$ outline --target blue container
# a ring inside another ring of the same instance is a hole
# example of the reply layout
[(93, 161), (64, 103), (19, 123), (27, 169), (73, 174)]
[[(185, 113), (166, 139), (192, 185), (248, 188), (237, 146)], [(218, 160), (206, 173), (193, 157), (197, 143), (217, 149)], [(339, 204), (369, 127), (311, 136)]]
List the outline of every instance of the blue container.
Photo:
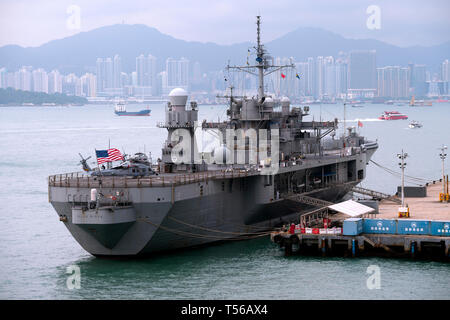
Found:
[(363, 219), (359, 218), (350, 218), (345, 220), (344, 219), (343, 228), (343, 235), (358, 235), (362, 233), (363, 231)]
[(438, 236), (450, 236), (450, 221), (431, 221), (431, 235)]
[(364, 219), (363, 224), (363, 233), (372, 234), (395, 234), (397, 230), (397, 221), (392, 219)]
[(428, 220), (417, 220), (403, 219), (399, 219), (398, 222), (397, 228), (397, 232), (398, 234), (423, 235), (429, 235), (430, 233), (430, 221)]

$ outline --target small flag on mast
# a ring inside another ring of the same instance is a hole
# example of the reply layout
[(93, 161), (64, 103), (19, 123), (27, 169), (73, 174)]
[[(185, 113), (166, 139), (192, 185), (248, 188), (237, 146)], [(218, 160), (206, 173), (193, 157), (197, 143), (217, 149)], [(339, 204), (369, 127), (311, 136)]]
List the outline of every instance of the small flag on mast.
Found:
[(98, 165), (102, 164), (106, 162), (110, 162), (120, 160), (124, 160), (122, 155), (120, 151), (119, 150), (115, 148), (110, 148), (112, 149), (102, 150), (96, 150), (96, 154)]
[(300, 79), (300, 77), (298, 73), (296, 73), (296, 78)]
[(286, 76), (282, 73), (281, 72), (281, 77), (284, 79)]
[(358, 120), (358, 127), (363, 127), (363, 123), (362, 122)]

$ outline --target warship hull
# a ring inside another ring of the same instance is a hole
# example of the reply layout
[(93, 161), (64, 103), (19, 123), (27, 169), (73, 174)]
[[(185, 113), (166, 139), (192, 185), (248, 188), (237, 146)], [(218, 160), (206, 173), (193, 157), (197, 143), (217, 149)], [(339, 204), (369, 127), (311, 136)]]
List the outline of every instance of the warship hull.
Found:
[[(308, 172), (323, 172), (327, 166), (336, 166), (338, 173), (329, 179), (325, 179), (315, 186), (311, 183), (304, 193), (313, 198), (330, 202), (338, 202), (357, 184), (364, 178), (366, 164), (370, 158), (370, 151), (356, 155), (323, 161), (321, 165), (303, 165), (304, 168), (280, 168), (280, 172), (272, 177), (270, 185), (266, 176), (246, 174), (211, 178), (203, 176), (196, 181), (170, 180), (168, 176), (162, 186), (160, 176), (158, 185), (156, 181), (133, 179), (114, 180), (104, 178), (101, 189), (102, 195), (124, 193), (126, 206), (110, 206), (106, 204), (95, 209), (89, 209), (89, 196), (92, 189), (99, 188), (98, 180), (92, 180), (85, 186), (86, 178), (71, 176), (49, 178), (49, 200), (62, 221), (79, 244), (87, 251), (96, 256), (143, 256), (155, 253), (208, 244), (214, 242), (256, 237), (275, 227), (298, 220), (300, 215), (315, 210), (316, 206), (293, 200), (288, 196), (293, 194), (291, 189), (282, 189), (282, 177), (297, 174), (302, 181)], [(349, 168), (358, 174), (349, 174)]]
[[(378, 144), (366, 140), (356, 132), (356, 127), (345, 128), (342, 138), (335, 139), (338, 121), (303, 121), (309, 114), (309, 106), (299, 107), (291, 106), (288, 96), (280, 98), (264, 93), (264, 76), (285, 68), (294, 68), (295, 64), (271, 65), (271, 58), (260, 40), (260, 16), (257, 16), (257, 41), (254, 64), (245, 66), (227, 66), (228, 71), (241, 71), (247, 68), (256, 68), (258, 78), (258, 95), (251, 97), (233, 95), (233, 86), (229, 87), (227, 121), (209, 122), (205, 119), (201, 124), (198, 120), (199, 109), (195, 101), (188, 102), (188, 94), (184, 88), (175, 88), (169, 93), (164, 122), (158, 122), (156, 126), (167, 129), (167, 138), (161, 150), (161, 155), (154, 169), (149, 161), (147, 171), (133, 166), (130, 174), (128, 164), (108, 170), (91, 171), (83, 158), (82, 164), (91, 174), (84, 176), (75, 173), (49, 177), (49, 199), (62, 221), (81, 246), (95, 256), (135, 256), (196, 246), (216, 242), (263, 236), (266, 231), (286, 223), (297, 222), (302, 215), (341, 200), (351, 189), (365, 178), (367, 165)], [(213, 141), (204, 141), (202, 135), (205, 131)], [(116, 111), (125, 111), (123, 104), (118, 104)], [(203, 148), (208, 144), (213, 150)]]

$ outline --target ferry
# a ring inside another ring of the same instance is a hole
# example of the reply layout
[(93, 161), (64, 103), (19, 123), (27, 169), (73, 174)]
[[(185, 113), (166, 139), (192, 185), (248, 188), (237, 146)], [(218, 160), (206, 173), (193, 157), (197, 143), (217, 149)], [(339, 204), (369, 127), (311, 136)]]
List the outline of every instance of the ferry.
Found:
[(383, 113), (379, 118), (381, 120), (397, 120), (404, 119), (402, 120), (408, 119), (408, 116), (404, 114), (402, 114), (397, 111), (384, 111), (384, 115)]
[(117, 102), (115, 105), (115, 114), (119, 116), (149, 116), (151, 111), (149, 108), (134, 112), (130, 112), (126, 111), (125, 103), (121, 102)]

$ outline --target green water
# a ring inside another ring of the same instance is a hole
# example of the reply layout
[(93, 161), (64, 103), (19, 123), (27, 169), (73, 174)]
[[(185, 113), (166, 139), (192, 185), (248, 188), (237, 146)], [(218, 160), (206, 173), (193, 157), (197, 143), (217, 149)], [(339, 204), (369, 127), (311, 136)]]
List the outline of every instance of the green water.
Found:
[[(86, 106), (82, 107), (16, 107), (0, 108), (0, 234), (0, 298), (7, 299), (257, 299), (448, 299), (450, 295), (450, 268), (449, 263), (377, 258), (358, 258), (284, 257), (284, 253), (267, 238), (236, 242), (230, 242), (137, 260), (107, 260), (94, 258), (82, 249), (59, 220), (47, 197), (47, 176), (56, 173), (78, 171), (78, 151), (86, 156), (93, 155), (95, 149), (107, 148), (109, 139), (112, 147), (125, 148), (125, 152), (152, 151), (156, 159), (160, 154), (161, 146), (165, 139), (165, 130), (156, 128), (156, 122), (163, 120), (164, 112), (162, 106), (152, 106), (152, 117), (116, 117), (111, 106)], [(409, 121), (376, 121), (379, 114), (390, 107), (379, 105), (368, 105), (364, 108), (348, 108), (347, 118), (350, 126), (357, 119), (364, 119), (361, 134), (378, 140), (380, 147), (372, 159), (398, 171), (396, 155), (403, 147), (410, 155), (408, 167), (412, 176), (439, 178), (441, 167), (437, 148), (443, 143), (450, 145), (450, 104), (437, 104), (431, 108), (394, 107), (399, 111), (407, 113), (411, 120), (420, 120), (424, 127), (413, 131), (407, 127)], [(363, 186), (390, 193), (394, 192), (398, 183), (397, 178), (372, 165)], [(310, 106), (316, 120), (321, 116), (329, 120), (342, 115), (342, 105)], [(199, 119), (216, 120), (226, 114), (223, 106), (200, 106)], [(66, 273), (69, 266), (78, 266), (80, 271), (80, 289), (69, 289), (66, 283), (70, 274)], [(380, 289), (368, 289), (367, 281), (370, 276), (366, 269), (372, 265), (378, 266), (380, 271)]]

